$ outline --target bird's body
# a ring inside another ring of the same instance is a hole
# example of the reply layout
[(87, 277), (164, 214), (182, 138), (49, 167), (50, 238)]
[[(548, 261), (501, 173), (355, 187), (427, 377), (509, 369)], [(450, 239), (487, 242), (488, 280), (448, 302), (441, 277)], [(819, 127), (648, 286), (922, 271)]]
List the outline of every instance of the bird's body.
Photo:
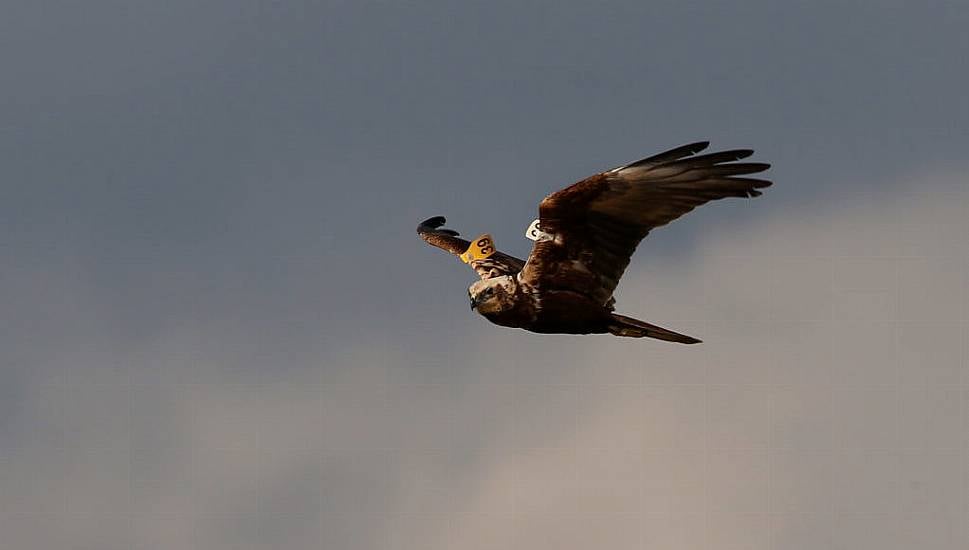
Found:
[(519, 274), (502, 276), (476, 282), (469, 290), (473, 308), (492, 322), (498, 325), (515, 328), (522, 328), (540, 333), (557, 333), (580, 334), (606, 332), (605, 328), (610, 316), (607, 308), (582, 294), (566, 290), (550, 290), (543, 292), (522, 279)]
[(471, 242), (461, 239), (455, 231), (440, 228), (446, 222), (442, 216), (429, 219), (419, 225), (418, 232), (425, 241), (458, 256), (471, 265), (481, 278), (468, 289), (472, 308), (495, 324), (542, 333), (586, 334), (605, 333), (629, 337), (649, 337), (683, 343), (698, 343), (697, 339), (615, 313), (613, 293), (639, 242), (654, 228), (664, 225), (706, 202), (726, 197), (752, 197), (760, 195), (759, 189), (770, 185), (770, 181), (736, 176), (757, 173), (770, 167), (764, 163), (734, 163), (752, 154), (752, 150), (736, 150), (693, 157), (708, 145), (704, 142), (684, 146), (590, 177), (545, 198), (540, 205), (539, 234), (527, 262), (497, 251), (487, 234)]

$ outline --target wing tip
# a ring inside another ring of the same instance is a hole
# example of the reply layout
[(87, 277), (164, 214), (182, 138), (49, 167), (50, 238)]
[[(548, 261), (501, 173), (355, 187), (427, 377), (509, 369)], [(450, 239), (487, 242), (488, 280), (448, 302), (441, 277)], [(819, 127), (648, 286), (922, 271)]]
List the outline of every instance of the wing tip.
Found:
[(417, 230), (418, 234), (437, 230), (446, 223), (446, 218), (443, 216), (435, 216), (425, 220), (418, 225)]
[(703, 140), (679, 146), (654, 156), (656, 157), (667, 156), (675, 156), (679, 158), (687, 158), (703, 151), (709, 147), (711, 142), (708, 140)]
[(623, 165), (613, 169), (607, 172), (618, 172), (626, 169), (647, 166), (658, 165), (690, 157), (704, 150), (709, 146), (710, 142), (705, 140), (682, 145), (634, 162)]
[(703, 140), (686, 145), (681, 148), (691, 150), (693, 155), (694, 154), (704, 150), (709, 147), (711, 141), (707, 140)]

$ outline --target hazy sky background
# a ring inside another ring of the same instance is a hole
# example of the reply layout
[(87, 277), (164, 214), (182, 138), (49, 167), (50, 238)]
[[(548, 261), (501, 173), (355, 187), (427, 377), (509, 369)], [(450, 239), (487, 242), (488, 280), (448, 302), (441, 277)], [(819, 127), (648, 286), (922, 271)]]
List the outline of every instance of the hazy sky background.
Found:
[[(569, 3), (58, 1), (5, 1), (0, 32), (0, 548), (540, 549), (960, 549), (969, 545), (969, 98), (969, 5), (964, 2), (647, 2)], [(521, 236), (543, 195), (598, 171), (700, 138), (720, 148), (753, 147), (777, 184), (756, 201), (721, 201), (651, 235), (641, 246), (617, 294), (619, 311), (704, 339), (699, 347), (601, 337), (541, 336), (493, 326), (467, 310), (466, 289), (474, 273), (413, 235), (417, 222), (440, 213), (465, 234), (492, 233), (501, 249), (524, 258), (531, 244)]]

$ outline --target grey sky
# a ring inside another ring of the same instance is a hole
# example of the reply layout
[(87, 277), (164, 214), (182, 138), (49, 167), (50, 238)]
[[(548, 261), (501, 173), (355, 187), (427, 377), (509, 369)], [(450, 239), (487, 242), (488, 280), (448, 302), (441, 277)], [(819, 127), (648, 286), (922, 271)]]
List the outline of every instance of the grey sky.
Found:
[[(11, 2), (0, 19), (0, 251), (0, 532), (16, 548), (587, 548), (609, 542), (611, 548), (963, 548), (967, 540), (967, 362), (969, 170), (969, 7), (963, 2), (750, 2), (468, 3), (340, 2)], [(542, 196), (588, 174), (699, 138), (719, 147), (754, 147), (777, 183), (758, 201), (726, 201), (701, 209), (644, 241), (619, 290), (619, 310), (705, 339), (697, 348), (592, 337), (539, 336), (494, 327), (467, 311), (465, 290), (474, 274), (414, 236), (416, 222), (440, 213), (464, 233), (492, 232), (500, 248), (524, 257), (530, 243), (521, 236)]]

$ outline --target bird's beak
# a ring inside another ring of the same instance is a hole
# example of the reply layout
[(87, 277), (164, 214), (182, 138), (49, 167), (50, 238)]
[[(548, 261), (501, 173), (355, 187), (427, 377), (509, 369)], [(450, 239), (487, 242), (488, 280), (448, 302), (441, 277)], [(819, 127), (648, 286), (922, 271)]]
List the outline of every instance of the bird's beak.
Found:
[(474, 311), (477, 305), (474, 296), (469, 293), (470, 309)]

